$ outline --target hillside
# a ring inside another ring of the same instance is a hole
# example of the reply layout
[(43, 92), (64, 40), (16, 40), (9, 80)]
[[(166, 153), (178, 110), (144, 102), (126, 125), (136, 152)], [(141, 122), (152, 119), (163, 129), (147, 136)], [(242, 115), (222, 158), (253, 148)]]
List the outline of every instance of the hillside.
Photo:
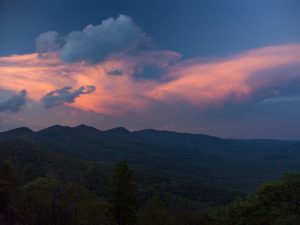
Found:
[(182, 179), (188, 181), (204, 183), (213, 186), (245, 192), (252, 191), (263, 181), (278, 177), (284, 171), (293, 171), (300, 170), (300, 141), (254, 140), (240, 140), (226, 139), (205, 135), (152, 130), (144, 130), (131, 132), (126, 129), (121, 127), (103, 131), (84, 125), (72, 128), (63, 126), (56, 125), (40, 131), (35, 132), (27, 128), (20, 128), (0, 133), (0, 139), (3, 140), (14, 138), (18, 138), (41, 146), (49, 151), (73, 157), (82, 160), (86, 160), (104, 164), (111, 164), (125, 158), (135, 167), (148, 171), (158, 172), (170, 178)]
[[(81, 160), (65, 155), (63, 155), (44, 149), (40, 146), (18, 139), (11, 139), (9, 140), (0, 142), (0, 160), (9, 160), (17, 170), (24, 182), (29, 182), (41, 177), (54, 177), (63, 182), (73, 182), (86, 188), (95, 194), (99, 197), (105, 196), (110, 177), (115, 163), (99, 163), (85, 160)], [(223, 205), (231, 201), (239, 195), (239, 193), (209, 186), (199, 182), (180, 179), (174, 179), (152, 172), (152, 171), (134, 167), (134, 183), (139, 202), (141, 202), (153, 195), (158, 194), (169, 204), (179, 204), (183, 201), (188, 202), (192, 205), (204, 206), (211, 205)]]

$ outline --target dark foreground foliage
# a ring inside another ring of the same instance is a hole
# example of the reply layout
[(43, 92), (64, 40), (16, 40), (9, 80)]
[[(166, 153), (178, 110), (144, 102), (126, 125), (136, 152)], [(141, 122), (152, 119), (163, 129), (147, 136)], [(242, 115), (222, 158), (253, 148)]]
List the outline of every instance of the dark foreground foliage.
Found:
[[(117, 164), (106, 161), (94, 161), (84, 160), (66, 153), (62, 154), (23, 139), (9, 139), (0, 143), (0, 225), (300, 225), (300, 173), (289, 173), (282, 176), (279, 180), (265, 183), (258, 188), (257, 192), (247, 196), (236, 191), (228, 190), (226, 184), (213, 187), (190, 176), (174, 176), (170, 174), (136, 166), (130, 162), (130, 169), (126, 160), (122, 160)], [(151, 159), (155, 160), (155, 155)]]
[(138, 206), (136, 200), (136, 194), (132, 185), (132, 172), (128, 166), (127, 161), (122, 161), (117, 164), (111, 177), (105, 197), (100, 197), (86, 188), (73, 182), (62, 182), (54, 177), (48, 177), (38, 178), (30, 182), (22, 183), (18, 174), (9, 161), (0, 160), (0, 225), (111, 225), (225, 225), (300, 225), (300, 173), (285, 174), (277, 181), (265, 183), (258, 188), (256, 195), (242, 198), (236, 200), (225, 207), (207, 209), (203, 208), (193, 209), (183, 203), (180, 207), (168, 206), (158, 195), (154, 195)]
[[(0, 159), (9, 160), (18, 172), (24, 183), (29, 182), (41, 177), (53, 177), (64, 183), (69, 182), (82, 186), (97, 196), (101, 198), (105, 197), (110, 184), (112, 174), (115, 163), (99, 162), (93, 162), (85, 160), (81, 160), (65, 155), (58, 154), (52, 151), (43, 148), (37, 145), (18, 139), (14, 139), (0, 143)], [(192, 180), (185, 178), (172, 178), (164, 174), (158, 173), (156, 171), (146, 170), (139, 167), (132, 167), (134, 173), (133, 180), (133, 187), (137, 196), (137, 204), (141, 204), (146, 200), (153, 195), (158, 194), (166, 201), (168, 205), (174, 205), (181, 201), (198, 208), (199, 204), (203, 207), (227, 204), (235, 198), (240, 193), (233, 191), (227, 190), (223, 188), (214, 188), (196, 180)]]

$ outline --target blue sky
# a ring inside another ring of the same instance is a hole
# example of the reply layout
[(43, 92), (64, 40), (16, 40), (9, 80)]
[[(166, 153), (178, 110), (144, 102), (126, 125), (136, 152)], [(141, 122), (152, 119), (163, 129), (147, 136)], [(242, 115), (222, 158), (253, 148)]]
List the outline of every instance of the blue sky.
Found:
[(121, 14), (129, 15), (142, 28), (145, 33), (150, 34), (157, 45), (163, 49), (168, 49), (179, 52), (185, 57), (204, 56), (216, 56), (269, 45), (291, 43), (300, 41), (300, 0), (294, 0), (186, 0), (155, 0), (151, 1), (137, 0), (114, 0), (110, 1), (88, 0), (75, 0), (71, 1), (65, 0), (0, 0), (0, 47), (2, 55), (30, 52), (34, 51), (34, 40), (39, 34), (49, 30), (55, 30), (62, 34), (66, 34), (73, 30), (80, 30), (88, 24), (96, 24), (109, 17), (116, 17)]

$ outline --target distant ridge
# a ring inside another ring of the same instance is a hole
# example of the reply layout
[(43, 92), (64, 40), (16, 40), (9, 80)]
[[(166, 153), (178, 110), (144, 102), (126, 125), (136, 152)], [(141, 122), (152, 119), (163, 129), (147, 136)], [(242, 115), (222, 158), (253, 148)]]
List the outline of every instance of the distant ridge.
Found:
[(2, 132), (2, 133), (9, 132), (16, 132), (20, 133), (33, 132), (30, 128), (24, 127), (19, 127), (21, 128), (17, 128)]
[(43, 129), (37, 132), (42, 132), (53, 131), (60, 130), (73, 129), (72, 127), (59, 125), (54, 125)]
[(252, 190), (263, 181), (277, 178), (284, 171), (295, 171), (300, 170), (300, 141), (260, 140), (225, 139), (208, 135), (200, 134), (182, 133), (171, 131), (165, 131), (150, 129), (131, 131), (123, 127), (118, 127), (102, 131), (90, 126), (84, 124), (74, 127), (55, 125), (39, 131), (33, 131), (27, 128), (19, 128), (4, 132), (0, 132), (0, 141), (4, 141), (8, 139), (21, 139), (37, 145), (53, 152), (78, 158), (84, 160), (107, 163), (114, 163), (123, 159), (127, 159), (131, 165), (135, 167), (157, 171), (168, 174), (167, 176), (195, 180), (205, 180), (206, 183), (213, 186), (223, 185), (230, 188), (247, 191)]
[(1, 136), (6, 137), (17, 136), (21, 137), (31, 135), (35, 132), (30, 129), (26, 127), (19, 127), (21, 128), (17, 128), (10, 130), (2, 132), (0, 132)]
[(82, 131), (97, 132), (101, 132), (107, 134), (114, 134), (123, 135), (134, 134), (135, 136), (152, 135), (159, 135), (166, 136), (179, 135), (182, 137), (188, 137), (188, 136), (196, 138), (203, 137), (203, 138), (233, 141), (240, 141), (263, 142), (267, 143), (272, 142), (300, 142), (300, 140), (293, 140), (263, 139), (255, 138), (251, 139), (233, 138), (223, 138), (211, 135), (198, 133), (183, 132), (163, 130), (149, 129), (144, 129), (131, 131), (124, 127), (117, 127), (105, 130), (101, 130), (96, 128), (92, 126), (89, 126), (85, 124), (81, 124), (73, 127), (69, 126), (65, 126), (57, 124), (45, 128), (37, 131), (34, 131), (27, 127), (20, 127), (5, 131), (0, 131), (0, 134), (14, 134), (18, 135), (23, 134), (39, 133), (56, 132), (66, 132), (75, 131), (77, 132)]
[(162, 134), (168, 134), (166, 133), (173, 134), (194, 135), (202, 135), (208, 137), (219, 138), (214, 136), (203, 134), (195, 133), (191, 133), (172, 131), (165, 130), (147, 129), (143, 129), (139, 130), (131, 131), (124, 127), (117, 127), (105, 130), (100, 130), (94, 127), (83, 124), (78, 125), (73, 127), (69, 126), (65, 126), (57, 124), (50, 126), (37, 131), (34, 131), (29, 128), (25, 127), (16, 128), (6, 131), (4, 131), (0, 132), (0, 134), (9, 133), (20, 133), (33, 132), (40, 133), (56, 131), (68, 131), (72, 130), (83, 131), (83, 130), (88, 131), (94, 131), (115, 134), (128, 134), (132, 133), (139, 134), (145, 133), (144, 134), (151, 134), (158, 132)]
[(102, 131), (94, 127), (83, 124), (79, 125), (73, 128), (77, 130), (90, 131), (95, 131), (102, 132)]
[(106, 133), (119, 134), (124, 135), (132, 133), (127, 129), (123, 127), (115, 127), (117, 128), (113, 128), (108, 130), (103, 131)]

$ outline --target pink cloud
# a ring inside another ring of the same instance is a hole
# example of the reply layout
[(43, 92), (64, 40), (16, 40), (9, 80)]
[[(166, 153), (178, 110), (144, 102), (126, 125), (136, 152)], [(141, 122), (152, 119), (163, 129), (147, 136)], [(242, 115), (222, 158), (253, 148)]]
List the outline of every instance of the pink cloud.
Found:
[[(288, 80), (300, 77), (299, 68), (300, 70), (300, 45), (285, 45), (255, 49), (242, 54), (227, 58), (214, 60), (206, 62), (200, 59), (194, 59), (181, 62), (174, 66), (166, 76), (173, 80), (165, 84), (157, 86), (152, 90), (151, 94), (156, 100), (167, 102), (175, 102), (179, 100), (188, 102), (198, 107), (205, 107), (212, 104), (221, 104), (227, 100), (241, 101), (246, 99), (252, 95), (258, 88), (267, 87), (270, 82)], [(288, 68), (295, 65), (299, 70), (294, 70), (287, 73), (277, 74), (275, 69), (284, 68)]]
[[(28, 90), (28, 97), (35, 102), (40, 102), (41, 98), (49, 91), (59, 89), (65, 86), (71, 86), (75, 89), (82, 86), (93, 85), (98, 89), (93, 93), (78, 97), (74, 103), (67, 103), (68, 106), (83, 110), (116, 115), (126, 112), (147, 110), (155, 102), (172, 105), (182, 101), (199, 108), (205, 108), (213, 105), (220, 106), (227, 101), (243, 101), (248, 99), (258, 90), (265, 87), (272, 83), (300, 78), (300, 44), (268, 47), (256, 49), (230, 57), (205, 61), (201, 59), (194, 59), (179, 61), (180, 56), (177, 52), (165, 51), (151, 51), (129, 56), (127, 55), (112, 57), (98, 64), (78, 63), (63, 63), (56, 53), (50, 53), (45, 57), (41, 57), (37, 54), (15, 55), (0, 58), (0, 89), (17, 92), (23, 89)], [(147, 80), (137, 81), (133, 75), (137, 67), (148, 64), (155, 65), (166, 69), (161, 80)], [(107, 73), (113, 70), (122, 71), (122, 75), (112, 76)], [(295, 68), (284, 73), (278, 73), (278, 69), (291, 68)]]

